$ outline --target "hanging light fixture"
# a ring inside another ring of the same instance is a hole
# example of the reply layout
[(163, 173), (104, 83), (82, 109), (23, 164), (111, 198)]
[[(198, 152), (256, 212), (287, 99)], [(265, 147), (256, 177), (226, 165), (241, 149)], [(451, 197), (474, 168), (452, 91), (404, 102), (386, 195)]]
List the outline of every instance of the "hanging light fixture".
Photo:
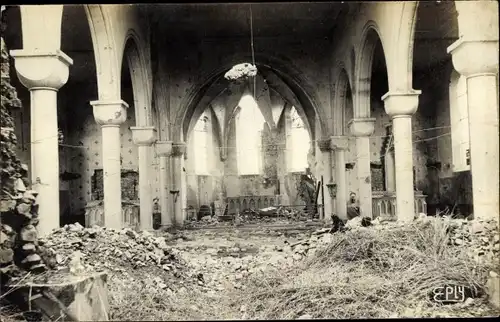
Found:
[[(227, 80), (234, 82), (240, 83), (245, 81), (251, 78), (254, 78), (257, 74), (257, 68), (255, 62), (254, 44), (253, 27), (253, 17), (252, 8), (250, 4), (250, 27), (251, 39), (250, 46), (251, 44), (252, 63), (241, 63), (233, 66), (224, 76)], [(255, 78), (254, 80), (254, 92), (255, 90)]]

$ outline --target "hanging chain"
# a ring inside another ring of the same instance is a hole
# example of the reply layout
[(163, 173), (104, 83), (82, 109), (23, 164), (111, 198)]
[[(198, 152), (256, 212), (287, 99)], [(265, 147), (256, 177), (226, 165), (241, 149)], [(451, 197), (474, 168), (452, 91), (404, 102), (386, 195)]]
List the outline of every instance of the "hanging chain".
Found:
[[(257, 67), (256, 66), (255, 59), (254, 44), (253, 25), (253, 17), (252, 6), (251, 4), (249, 5), (250, 11), (250, 24), (251, 42), (251, 46), (252, 62), (253, 66)], [(253, 93), (254, 99), (256, 96), (256, 77), (253, 77)]]

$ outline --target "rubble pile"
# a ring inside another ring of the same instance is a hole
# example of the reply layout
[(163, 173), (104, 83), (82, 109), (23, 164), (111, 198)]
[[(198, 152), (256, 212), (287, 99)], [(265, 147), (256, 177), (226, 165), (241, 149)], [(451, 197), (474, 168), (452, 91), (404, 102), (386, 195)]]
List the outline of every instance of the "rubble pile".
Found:
[(48, 266), (56, 271), (70, 268), (75, 257), (80, 257), (83, 272), (108, 271), (111, 277), (116, 276), (138, 282), (139, 281), (163, 289), (169, 287), (172, 291), (184, 284), (198, 284), (191, 271), (187, 270), (187, 264), (179, 255), (179, 251), (166, 243), (174, 240), (175, 236), (164, 232), (163, 237), (156, 237), (147, 231), (137, 232), (128, 228), (120, 230), (108, 229), (97, 226), (86, 228), (77, 223), (68, 225), (53, 232), (50, 236), (39, 240), (41, 254)]
[[(286, 276), (273, 282), (263, 278), (247, 289), (247, 311), (253, 319), (295, 319), (305, 314), (312, 318), (353, 318), (405, 316), (410, 310), (420, 306), (421, 310), (412, 316), (437, 316), (437, 312), (449, 316), (460, 316), (466, 312), (471, 316), (498, 314), (499, 295), (497, 265), (485, 259), (495, 259), (498, 236), (498, 229), (494, 221), (482, 220), (463, 221), (449, 218), (421, 216), (409, 223), (372, 220), (369, 224), (362, 218), (355, 218), (347, 222), (343, 228), (336, 231), (327, 228), (318, 230), (301, 240), (286, 245), (291, 251), (295, 269), (294, 273), (280, 272), (277, 277)], [(445, 303), (435, 299), (433, 291), (450, 285), (459, 285), (464, 288), (464, 297), (460, 303)], [(477, 248), (481, 250), (484, 261), (475, 261), (466, 253)], [(456, 242), (469, 236), (470, 243)]]
[[(469, 221), (465, 219), (455, 219), (436, 217), (421, 215), (412, 223), (408, 224), (400, 222), (373, 220), (369, 227), (363, 227), (362, 222), (362, 217), (355, 217), (347, 222), (343, 231), (373, 230), (399, 229), (405, 226), (411, 225), (422, 228), (428, 225), (436, 224), (439, 221), (447, 227), (448, 244), (459, 247), (467, 247), (469, 256), (477, 262), (484, 261), (491, 262), (499, 257), (500, 253), (500, 236), (498, 227), (498, 223), (495, 219), (485, 220), (480, 219)], [(329, 228), (322, 228), (312, 233), (310, 237), (290, 245), (294, 259), (299, 260), (309, 256), (313, 256), (316, 250), (321, 247), (330, 243), (332, 239)]]
[(477, 262), (482, 260), (491, 261), (499, 258), (500, 252), (500, 235), (498, 227), (498, 221), (493, 219), (487, 220), (481, 220), (481, 219), (469, 221), (462, 219), (454, 219), (450, 221), (449, 237), (450, 236), (449, 244), (452, 245), (468, 247), (469, 249), (469, 255)]

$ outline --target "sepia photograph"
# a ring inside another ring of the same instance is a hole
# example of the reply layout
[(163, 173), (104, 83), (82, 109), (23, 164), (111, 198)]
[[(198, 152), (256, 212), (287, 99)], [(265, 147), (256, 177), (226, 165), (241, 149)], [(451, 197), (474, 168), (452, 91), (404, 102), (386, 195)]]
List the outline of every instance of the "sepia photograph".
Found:
[(444, 1), (297, 1), (80, 4), (10, 4), (1, 6), (0, 322), (27, 321), (167, 321), (446, 318), (492, 318), (500, 316), (499, 2), (494, 0)]

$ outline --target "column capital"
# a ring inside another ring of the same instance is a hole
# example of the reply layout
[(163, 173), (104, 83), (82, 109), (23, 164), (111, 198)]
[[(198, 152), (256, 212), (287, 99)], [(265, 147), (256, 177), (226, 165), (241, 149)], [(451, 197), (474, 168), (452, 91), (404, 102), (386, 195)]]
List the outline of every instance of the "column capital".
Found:
[(400, 116), (411, 116), (417, 111), (418, 107), (418, 98), (421, 93), (421, 90), (414, 90), (407, 92), (392, 92), (390, 91), (383, 95), (381, 99), (384, 101), (384, 105), (386, 113), (392, 118)]
[(317, 144), (321, 152), (326, 152), (331, 151), (331, 139), (329, 138), (322, 138), (317, 141)]
[(173, 142), (171, 141), (156, 141), (155, 146), (156, 144), (156, 150), (159, 156), (166, 157), (170, 156), (172, 154), (173, 148)]
[(107, 125), (111, 125), (118, 126), (124, 122), (125, 122), (127, 115), (127, 111), (128, 105), (125, 101), (121, 100), (100, 100), (96, 101), (91, 101), (90, 104), (93, 108), (93, 114), (95, 119), (98, 124), (102, 126)]
[(497, 74), (499, 70), (499, 44), (498, 40), (473, 40), (461, 38), (447, 48), (447, 52), (451, 54), (454, 68), (463, 76), (468, 77), (480, 74)]
[(348, 122), (348, 126), (352, 135), (356, 137), (365, 137), (373, 135), (376, 118), (353, 118)]
[(348, 138), (347, 136), (333, 136), (330, 138), (331, 148), (331, 149), (335, 151), (340, 150), (347, 150), (349, 145)]
[(172, 145), (172, 152), (171, 156), (176, 157), (180, 157), (186, 154), (186, 150), (187, 146), (185, 142), (174, 142)]
[(132, 132), (132, 137), (134, 144), (141, 146), (151, 146), (156, 140), (156, 130), (154, 126), (133, 126), (129, 128)]
[(69, 77), (69, 66), (73, 64), (73, 60), (59, 49), (52, 51), (43, 51), (19, 49), (21, 50), (11, 50), (10, 54), (15, 60), (15, 66), (16, 72), (21, 83), (29, 90), (37, 88), (45, 88), (57, 90), (63, 86), (67, 81)]

